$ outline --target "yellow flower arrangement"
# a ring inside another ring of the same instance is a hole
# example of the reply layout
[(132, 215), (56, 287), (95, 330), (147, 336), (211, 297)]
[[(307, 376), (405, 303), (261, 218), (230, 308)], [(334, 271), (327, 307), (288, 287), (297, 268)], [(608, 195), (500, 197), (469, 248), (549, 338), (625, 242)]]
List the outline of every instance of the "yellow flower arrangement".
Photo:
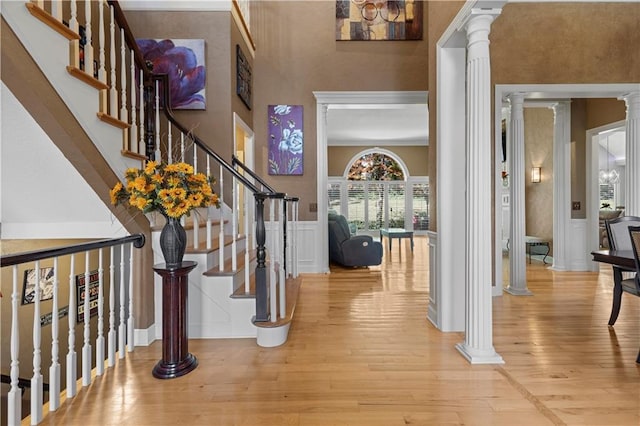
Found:
[(112, 205), (128, 204), (146, 213), (154, 211), (158, 211), (166, 217), (179, 219), (184, 215), (189, 215), (194, 208), (213, 206), (219, 207), (219, 199), (212, 189), (215, 179), (202, 173), (194, 173), (193, 166), (185, 163), (159, 164), (154, 161), (149, 161), (143, 169), (129, 168), (125, 173), (126, 184), (119, 182), (109, 191)]

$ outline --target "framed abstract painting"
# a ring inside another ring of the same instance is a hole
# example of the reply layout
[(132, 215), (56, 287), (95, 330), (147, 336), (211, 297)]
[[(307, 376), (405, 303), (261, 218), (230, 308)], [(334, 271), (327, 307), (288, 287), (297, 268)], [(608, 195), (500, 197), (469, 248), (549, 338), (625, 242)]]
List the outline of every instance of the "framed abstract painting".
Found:
[(304, 149), (303, 128), (303, 106), (299, 105), (268, 105), (268, 127), (269, 135), (268, 158), (268, 175), (303, 175), (303, 153)]
[(382, 1), (366, 0), (336, 0), (336, 40), (353, 40), (374, 41), (389, 40), (393, 41), (406, 40), (423, 40), (423, 1), (417, 0)]
[(206, 109), (206, 101), (205, 90), (206, 78), (205, 55), (205, 43), (203, 39), (138, 39), (136, 40), (145, 60), (153, 63), (153, 72), (159, 74), (168, 74), (170, 85), (171, 109), (181, 109), (202, 110)]

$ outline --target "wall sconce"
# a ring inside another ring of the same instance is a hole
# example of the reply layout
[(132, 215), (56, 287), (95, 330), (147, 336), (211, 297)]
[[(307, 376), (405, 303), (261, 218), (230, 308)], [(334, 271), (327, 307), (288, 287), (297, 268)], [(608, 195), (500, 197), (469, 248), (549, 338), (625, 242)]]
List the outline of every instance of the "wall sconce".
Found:
[(531, 172), (531, 182), (534, 183), (540, 183), (541, 181), (541, 167), (532, 167)]

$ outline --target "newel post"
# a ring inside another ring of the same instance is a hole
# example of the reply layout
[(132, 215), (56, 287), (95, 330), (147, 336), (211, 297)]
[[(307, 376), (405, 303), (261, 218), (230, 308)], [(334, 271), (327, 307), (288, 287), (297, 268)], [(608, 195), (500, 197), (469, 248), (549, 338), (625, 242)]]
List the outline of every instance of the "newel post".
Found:
[(256, 205), (256, 232), (257, 254), (257, 264), (255, 273), (256, 299), (256, 311), (255, 322), (264, 322), (269, 321), (269, 316), (268, 307), (269, 303), (266, 261), (266, 249), (265, 245), (266, 239), (266, 234), (264, 218), (264, 201), (267, 196), (263, 193), (255, 193)]

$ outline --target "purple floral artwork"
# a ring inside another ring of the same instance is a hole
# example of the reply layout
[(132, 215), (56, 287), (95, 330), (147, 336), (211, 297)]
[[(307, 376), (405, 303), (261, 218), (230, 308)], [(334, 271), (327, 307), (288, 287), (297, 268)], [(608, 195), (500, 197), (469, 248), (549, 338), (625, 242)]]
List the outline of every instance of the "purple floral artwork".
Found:
[(205, 87), (205, 80), (206, 74), (204, 60), (204, 39), (138, 39), (137, 43), (143, 55), (144, 59), (152, 63), (154, 73), (163, 74), (168, 74), (170, 83), (171, 109), (193, 109), (201, 110), (206, 108)]
[(299, 105), (268, 105), (269, 146), (268, 171), (269, 175), (303, 175), (303, 106)]

